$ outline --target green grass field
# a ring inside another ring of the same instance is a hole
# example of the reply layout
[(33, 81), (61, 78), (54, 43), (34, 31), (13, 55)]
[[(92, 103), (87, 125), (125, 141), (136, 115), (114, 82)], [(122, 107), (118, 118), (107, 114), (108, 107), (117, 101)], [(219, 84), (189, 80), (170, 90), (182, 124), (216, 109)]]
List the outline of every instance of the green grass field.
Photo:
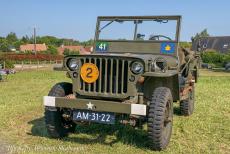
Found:
[(45, 70), (40, 71), (34, 71), (22, 72), (9, 76), (8, 82), (0, 82), (0, 152), (25, 153), (103, 153), (136, 153), (140, 154), (145, 153), (230, 153), (230, 73), (202, 71), (198, 84), (196, 86), (196, 100), (195, 113), (190, 117), (184, 117), (179, 115), (178, 104), (175, 104), (174, 111), (174, 121), (173, 132), (170, 144), (167, 149), (161, 152), (155, 152), (150, 150), (147, 145), (145, 130), (135, 130), (128, 126), (117, 125), (115, 126), (101, 125), (97, 124), (86, 126), (77, 126), (75, 134), (71, 134), (68, 138), (61, 140), (49, 139), (44, 125), (42, 96), (46, 95), (51, 87), (57, 82), (68, 81), (64, 72), (56, 72)]

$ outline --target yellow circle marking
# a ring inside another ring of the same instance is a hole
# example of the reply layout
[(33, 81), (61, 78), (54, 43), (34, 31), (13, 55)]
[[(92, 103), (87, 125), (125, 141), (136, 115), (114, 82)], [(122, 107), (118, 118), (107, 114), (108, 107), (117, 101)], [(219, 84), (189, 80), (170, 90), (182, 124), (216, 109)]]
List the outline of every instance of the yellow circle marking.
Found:
[(86, 64), (82, 64), (84, 65), (82, 66), (80, 71), (82, 72), (80, 72), (81, 78), (82, 78), (84, 82), (88, 83), (92, 83), (96, 81), (97, 80), (99, 76), (99, 72), (98, 68), (95, 64), (89, 63), (84, 63)]

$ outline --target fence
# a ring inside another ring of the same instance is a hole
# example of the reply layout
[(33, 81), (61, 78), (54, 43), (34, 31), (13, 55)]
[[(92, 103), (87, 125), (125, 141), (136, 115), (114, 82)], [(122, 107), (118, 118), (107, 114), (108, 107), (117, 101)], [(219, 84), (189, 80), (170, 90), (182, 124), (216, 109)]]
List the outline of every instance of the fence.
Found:
[(37, 69), (41, 68), (50, 67), (54, 65), (54, 64), (58, 64), (62, 63), (63, 59), (63, 57), (62, 55), (58, 55), (40, 54), (35, 55), (31, 54), (24, 54), (6, 53), (8, 54), (4, 54), (0, 55), (0, 63), (3, 69), (4, 68), (10, 68), (14, 66), (16, 70), (33, 69)]
[(14, 66), (16, 70), (23, 70), (34, 69), (38, 69), (51, 68), (54, 66), (52, 65), (58, 64), (62, 64), (63, 61), (61, 60), (53, 60), (55, 61), (49, 60), (51, 61), (16, 61), (14, 62)]

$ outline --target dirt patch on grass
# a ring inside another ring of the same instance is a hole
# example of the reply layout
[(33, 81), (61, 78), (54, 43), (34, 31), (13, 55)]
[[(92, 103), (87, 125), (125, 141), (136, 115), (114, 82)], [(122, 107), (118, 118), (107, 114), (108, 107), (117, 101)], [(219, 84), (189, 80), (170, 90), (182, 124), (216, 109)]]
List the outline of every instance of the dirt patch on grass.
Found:
[(0, 140), (0, 154), (5, 154), (9, 153), (9, 144), (4, 141), (1, 139)]
[(220, 146), (220, 152), (224, 154), (226, 154), (230, 152), (230, 147), (227, 145), (222, 143)]

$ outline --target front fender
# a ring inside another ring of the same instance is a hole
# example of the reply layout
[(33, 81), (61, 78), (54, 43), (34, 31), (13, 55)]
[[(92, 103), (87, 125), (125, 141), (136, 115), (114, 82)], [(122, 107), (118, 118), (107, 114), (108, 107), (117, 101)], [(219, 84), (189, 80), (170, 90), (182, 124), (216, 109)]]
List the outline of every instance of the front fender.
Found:
[(178, 73), (176, 72), (167, 73), (163, 75), (162, 74), (164, 73), (159, 74), (152, 72), (148, 72), (150, 73), (145, 73), (144, 90), (144, 94), (146, 98), (150, 98), (151, 99), (153, 92), (157, 87), (166, 87), (170, 89), (173, 97), (173, 101), (178, 101), (180, 99), (179, 92), (179, 82)]

